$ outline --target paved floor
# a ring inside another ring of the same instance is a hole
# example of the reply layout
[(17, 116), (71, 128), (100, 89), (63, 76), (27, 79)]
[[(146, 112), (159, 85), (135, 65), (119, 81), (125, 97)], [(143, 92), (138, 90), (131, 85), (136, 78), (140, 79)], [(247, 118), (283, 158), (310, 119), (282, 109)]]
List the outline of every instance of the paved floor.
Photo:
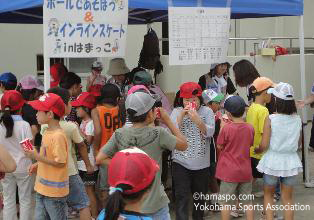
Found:
[[(304, 187), (302, 179), (302, 175), (299, 175), (298, 181), (298, 185), (295, 187), (295, 191), (294, 195), (296, 204), (304, 205), (308, 205), (310, 206), (310, 210), (302, 211), (296, 211), (295, 214), (295, 219), (298, 220), (310, 220), (314, 219), (314, 188), (309, 189)], [(314, 175), (314, 152), (310, 152), (309, 155), (309, 164), (310, 176), (313, 177)], [(217, 220), (220, 219), (220, 213), (216, 213), (210, 212), (206, 215), (205, 219)], [(255, 198), (254, 203), (255, 204), (262, 204), (263, 202), (263, 198)], [(309, 133), (311, 125), (309, 125), (306, 130), (308, 135), (306, 135), (307, 139), (308, 139), (306, 143), (310, 143), (308, 142), (310, 134), (311, 133)], [(171, 207), (171, 219), (175, 219), (174, 211), (173, 210), (172, 205)], [(259, 215), (258, 211), (255, 211), (255, 216), (257, 220), (258, 220)], [(2, 216), (2, 209), (0, 212), (0, 220), (4, 220)], [(236, 218), (239, 219), (245, 219), (245, 217), (239, 217), (241, 218)], [(282, 213), (279, 213), (280, 216), (282, 216)], [(5, 220), (9, 220), (10, 219), (5, 219)], [(279, 203), (276, 204), (280, 204), (280, 201)]]

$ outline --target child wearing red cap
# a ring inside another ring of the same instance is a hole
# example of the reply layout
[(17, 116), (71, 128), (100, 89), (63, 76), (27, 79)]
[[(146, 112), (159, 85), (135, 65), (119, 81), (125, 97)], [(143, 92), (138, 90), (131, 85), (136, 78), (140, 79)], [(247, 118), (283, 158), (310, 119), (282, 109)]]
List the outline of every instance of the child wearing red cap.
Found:
[(65, 107), (62, 100), (57, 94), (47, 93), (40, 97), (39, 100), (28, 102), (32, 107), (38, 111), (36, 116), (39, 124), (47, 124), (48, 126), (42, 137), (42, 145), (39, 152), (36, 150), (24, 150), (27, 156), (38, 161), (37, 170), (37, 176), (35, 186), (36, 196), (35, 215), (35, 219), (67, 219), (67, 206), (66, 202), (69, 191), (68, 162), (68, 143), (64, 132), (61, 128), (59, 123), (60, 119), (65, 114)]
[(89, 160), (94, 169), (95, 172), (91, 173), (87, 173), (86, 165), (82, 159), (78, 158), (77, 164), (78, 166), (79, 174), (85, 186), (86, 191), (88, 195), (90, 202), (91, 213), (93, 218), (96, 218), (98, 213), (97, 204), (97, 200), (95, 192), (95, 185), (97, 181), (98, 173), (98, 168), (95, 164), (94, 150), (93, 149), (94, 127), (93, 121), (91, 118), (91, 112), (95, 105), (96, 101), (95, 96), (88, 92), (82, 92), (75, 101), (72, 102), (72, 106), (76, 108), (77, 115), (82, 121), (80, 125), (80, 130), (82, 138), (83, 137), (88, 149), (88, 154)]
[[(197, 193), (201, 193), (205, 195), (208, 191), (209, 186), (210, 160), (210, 138), (214, 135), (215, 127), (214, 113), (210, 108), (203, 106), (202, 90), (199, 84), (192, 82), (188, 82), (180, 85), (180, 92), (179, 107), (174, 109), (171, 115), (171, 119), (185, 136), (188, 142), (188, 147), (184, 152), (175, 150), (173, 152), (173, 179), (175, 191), (176, 205), (176, 218), (182, 220), (189, 220), (189, 201), (192, 194)], [(202, 219), (204, 215), (204, 209), (203, 211), (198, 207), (203, 205), (205, 201), (201, 199), (199, 200), (194, 200), (193, 211), (192, 215), (193, 219)]]
[(16, 188), (20, 196), (20, 213), (21, 219), (27, 220), (31, 218), (31, 201), (32, 179), (28, 174), (28, 168), (32, 163), (30, 159), (26, 157), (20, 142), (27, 138), (32, 140), (33, 138), (30, 126), (27, 122), (22, 119), (21, 111), (25, 101), (20, 93), (14, 90), (7, 90), (4, 94), (1, 100), (1, 106), (3, 113), (0, 119), (0, 141), (8, 152), (11, 154), (15, 161), (17, 166), (15, 172), (10, 174), (6, 174), (2, 182), (4, 203), (3, 216), (4, 219), (17, 219), (16, 202)]
[(159, 169), (157, 162), (152, 159), (143, 151), (135, 147), (126, 149), (116, 153), (112, 159), (108, 168), (110, 191), (110, 195), (105, 209), (100, 214), (96, 220), (103, 220), (107, 219), (114, 220), (122, 219), (129, 220), (135, 220), (139, 219), (146, 220), (152, 220), (152, 218), (141, 213), (141, 207), (145, 198), (152, 187), (155, 177)]

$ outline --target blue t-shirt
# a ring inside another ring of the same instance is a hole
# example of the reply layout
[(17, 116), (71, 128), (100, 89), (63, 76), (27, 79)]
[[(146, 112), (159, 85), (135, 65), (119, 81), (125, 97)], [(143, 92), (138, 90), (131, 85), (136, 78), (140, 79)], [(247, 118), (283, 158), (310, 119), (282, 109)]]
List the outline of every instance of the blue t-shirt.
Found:
[[(119, 220), (152, 220), (152, 218), (140, 213), (128, 211), (123, 211), (120, 215), (118, 219)], [(104, 220), (105, 218), (105, 210), (102, 210), (98, 217), (97, 216), (97, 220)]]

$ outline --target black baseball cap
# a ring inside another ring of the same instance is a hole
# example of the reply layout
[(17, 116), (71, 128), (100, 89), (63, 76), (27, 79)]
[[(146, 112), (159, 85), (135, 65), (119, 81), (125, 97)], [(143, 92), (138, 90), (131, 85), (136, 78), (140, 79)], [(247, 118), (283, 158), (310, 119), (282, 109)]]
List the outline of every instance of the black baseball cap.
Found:
[(244, 113), (246, 106), (246, 104), (243, 98), (237, 95), (233, 95), (228, 97), (227, 98), (224, 103), (224, 109), (232, 114), (237, 115)]

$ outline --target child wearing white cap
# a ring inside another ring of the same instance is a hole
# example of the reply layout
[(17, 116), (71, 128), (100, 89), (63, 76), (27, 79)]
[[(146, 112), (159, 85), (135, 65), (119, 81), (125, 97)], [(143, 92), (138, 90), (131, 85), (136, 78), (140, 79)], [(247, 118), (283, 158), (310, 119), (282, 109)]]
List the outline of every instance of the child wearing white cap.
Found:
[(263, 138), (259, 148), (255, 149), (255, 151), (266, 151), (266, 152), (260, 161), (257, 167), (258, 171), (264, 173), (264, 208), (266, 208), (266, 215), (267, 219), (271, 219), (273, 215), (273, 211), (268, 207), (272, 207), (273, 203), (273, 196), (278, 179), (281, 183), (282, 195), (282, 205), (288, 205), (284, 212), (284, 219), (293, 219), (293, 209), (289, 208), (291, 203), (293, 204), (292, 196), (294, 187), (297, 182), (297, 176), (299, 172), (302, 172), (302, 165), (299, 157), (297, 153), (298, 146), (300, 145), (301, 117), (297, 115), (297, 111), (294, 98), (294, 94), (292, 86), (286, 83), (281, 82), (274, 88), (268, 89), (267, 93), (273, 95), (275, 102), (275, 113), (266, 118)]

